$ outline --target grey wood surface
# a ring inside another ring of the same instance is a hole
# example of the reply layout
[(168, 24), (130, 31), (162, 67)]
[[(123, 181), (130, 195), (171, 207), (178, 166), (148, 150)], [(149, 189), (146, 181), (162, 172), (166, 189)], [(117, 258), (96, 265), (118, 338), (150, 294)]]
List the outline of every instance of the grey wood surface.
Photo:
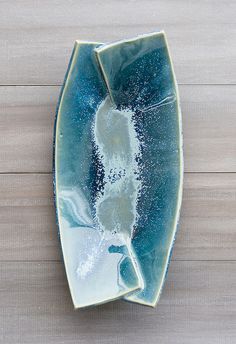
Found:
[(0, 84), (56, 84), (61, 83), (64, 77), (65, 69), (72, 48), (73, 40), (80, 39), (102, 41), (108, 41), (132, 36), (138, 34), (163, 29), (167, 32), (178, 79), (180, 83), (231, 83), (236, 83), (236, 32), (235, 21), (236, 4), (235, 0), (160, 0), (70, 0), (66, 1), (58, 0), (43, 1), (33, 0), (1, 0), (1, 25), (0, 36), (2, 43), (2, 50), (0, 70)]
[[(235, 215), (236, 203), (236, 174), (228, 173), (221, 174), (217, 173), (186, 173), (184, 181), (183, 205), (181, 214), (180, 229), (177, 237), (173, 255), (173, 260), (236, 260), (236, 219)], [(52, 178), (50, 174), (9, 174), (0, 176), (0, 231), (1, 235), (0, 246), (0, 261), (31, 261), (60, 260), (60, 250), (58, 242), (53, 205)]]
[[(2, 109), (0, 119), (0, 172), (50, 172), (52, 167), (52, 147), (54, 115), (60, 87), (56, 86), (6, 87), (0, 87), (0, 105)], [(236, 86), (223, 85), (180, 85), (180, 92), (183, 117), (184, 150), (185, 160), (185, 172), (236, 172), (236, 142), (235, 138), (236, 132), (236, 123), (235, 119), (236, 111)]]
[[(45, 344), (49, 343), (70, 344), (125, 344), (138, 343), (157, 344), (236, 344), (236, 89), (236, 0), (70, 0), (66, 1), (58, 0), (0, 0), (0, 227), (0, 344)], [(52, 141), (54, 114), (60, 88), (75, 39), (109, 41), (164, 28), (168, 38), (179, 84), (183, 116), (185, 171), (183, 204), (178, 234), (167, 279), (160, 302), (155, 310), (122, 302), (117, 302), (77, 312), (73, 310), (63, 266), (60, 260), (60, 251), (53, 207), (52, 182)]]
[(76, 312), (73, 309), (62, 264), (58, 262), (4, 262), (0, 263), (1, 283), (0, 300), (1, 304), (0, 315), (2, 343), (7, 344), (57, 343), (104, 344), (148, 343), (175, 344), (203, 343), (212, 344), (221, 343), (234, 344), (234, 339), (236, 335), (235, 324), (236, 300), (235, 294), (236, 282), (236, 266), (234, 262), (203, 262), (180, 261), (171, 263), (167, 280), (159, 305), (156, 309), (152, 309), (123, 302), (117, 302)]

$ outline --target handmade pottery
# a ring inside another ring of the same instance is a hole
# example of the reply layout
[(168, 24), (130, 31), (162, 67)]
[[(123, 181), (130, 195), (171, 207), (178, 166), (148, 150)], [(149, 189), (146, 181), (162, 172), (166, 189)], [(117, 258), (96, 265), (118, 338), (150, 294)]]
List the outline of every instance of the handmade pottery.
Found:
[(166, 273), (178, 222), (182, 193), (183, 165), (182, 150), (181, 117), (177, 87), (164, 32), (158, 32), (110, 44), (76, 42), (60, 97), (55, 124), (54, 175), (55, 204), (65, 266), (74, 306), (78, 308), (102, 303), (119, 298), (155, 307), (160, 295)]

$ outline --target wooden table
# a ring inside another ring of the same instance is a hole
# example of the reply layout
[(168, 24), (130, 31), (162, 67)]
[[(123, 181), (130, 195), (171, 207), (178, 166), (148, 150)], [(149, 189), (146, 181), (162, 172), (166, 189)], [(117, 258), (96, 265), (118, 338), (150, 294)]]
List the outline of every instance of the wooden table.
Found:
[[(32, 0), (1, 0), (0, 8), (0, 213), (0, 344), (28, 343), (114, 344), (236, 344), (236, 6), (236, 0), (162, 0), (96, 0), (42, 1)], [(159, 304), (156, 309), (120, 302), (74, 312), (63, 267), (61, 260), (54, 215), (52, 189), (52, 139), (55, 108), (68, 61), (75, 39), (108, 41), (152, 31), (164, 28), (168, 38), (180, 87), (183, 115), (185, 159), (185, 175), (183, 205), (179, 231), (166, 284)]]

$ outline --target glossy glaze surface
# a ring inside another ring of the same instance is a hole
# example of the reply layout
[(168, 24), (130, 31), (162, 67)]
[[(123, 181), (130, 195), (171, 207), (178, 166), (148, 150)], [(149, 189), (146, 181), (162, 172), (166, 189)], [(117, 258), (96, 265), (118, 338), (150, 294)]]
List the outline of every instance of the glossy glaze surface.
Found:
[(128, 300), (152, 306), (156, 305), (164, 282), (178, 221), (182, 194), (182, 184), (183, 172), (182, 149), (181, 117), (176, 83), (164, 33), (161, 32), (143, 36), (128, 40), (102, 46), (96, 49), (100, 65), (112, 100), (118, 108), (130, 108), (134, 113), (136, 130), (141, 144), (141, 157), (139, 162), (141, 166), (141, 181), (142, 185), (137, 206), (138, 219), (132, 242), (138, 259), (145, 285), (143, 290), (124, 297)]
[(167, 269), (178, 221), (182, 194), (183, 161), (182, 160), (181, 117), (176, 83), (164, 33), (154, 33), (132, 39), (104, 45), (97, 43), (76, 42), (59, 102), (55, 131), (55, 155), (54, 159), (55, 179), (55, 197), (59, 229), (65, 265), (73, 301), (76, 308), (102, 303), (119, 298), (155, 307), (160, 295)]
[(75, 46), (62, 92), (57, 113), (55, 145), (55, 196), (60, 236), (65, 266), (74, 306), (78, 308), (106, 302), (120, 297), (142, 286), (142, 282), (135, 266), (131, 246), (131, 231), (116, 230), (112, 227), (112, 222), (107, 222), (107, 226), (102, 226), (102, 215), (96, 212), (100, 192), (102, 194), (101, 176), (98, 175), (100, 164), (94, 138), (94, 127), (96, 110), (107, 96), (107, 91), (99, 70), (94, 50), (98, 43), (77, 42)]

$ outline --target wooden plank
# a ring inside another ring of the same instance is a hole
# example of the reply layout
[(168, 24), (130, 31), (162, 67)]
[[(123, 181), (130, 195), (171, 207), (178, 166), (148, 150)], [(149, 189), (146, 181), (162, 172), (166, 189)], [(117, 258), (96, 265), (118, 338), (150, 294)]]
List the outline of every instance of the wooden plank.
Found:
[(183, 119), (184, 151), (185, 171), (192, 172), (236, 172), (236, 101), (235, 97), (236, 87), (226, 86), (181, 86), (180, 91)]
[[(207, 174), (186, 174), (184, 181), (184, 193), (180, 224), (172, 260), (236, 260), (236, 220), (235, 216), (236, 202), (236, 174)], [(53, 207), (52, 184), (52, 175), (35, 175), (29, 174), (27, 175), (0, 175), (0, 230), (1, 234), (0, 247), (0, 261), (25, 260), (60, 260), (60, 250), (55, 222), (55, 216)]]
[[(0, 116), (0, 172), (50, 172), (52, 165), (52, 144), (54, 115), (60, 87), (0, 87), (0, 106), (2, 110)], [(236, 172), (236, 100), (235, 96), (236, 86), (196, 86), (181, 86), (180, 89), (183, 117), (184, 141), (185, 171), (192, 172)]]
[(165, 1), (147, 0), (144, 4), (143, 0), (99, 0), (95, 2), (91, 0), (72, 0), (68, 3), (61, 0), (46, 1), (28, 0), (0, 1), (1, 22), (0, 27), (0, 52), (1, 56), (0, 73), (0, 84), (58, 84), (62, 83), (67, 63), (74, 43), (76, 39), (107, 41), (115, 40), (161, 29), (166, 31), (170, 44), (179, 83), (236, 83), (236, 27), (235, 22), (236, 2), (232, 0), (212, 0), (208, 1), (170, 0)]
[(156, 309), (152, 309), (119, 301), (94, 308), (82, 310), (75, 312), (73, 308), (62, 264), (55, 262), (36, 263), (32, 262), (9, 262), (0, 264), (1, 284), (0, 300), (1, 304), (0, 315), (0, 343), (5, 344), (31, 344), (54, 343), (87, 344), (134, 343), (141, 344), (146, 341), (150, 344), (160, 343), (165, 344), (216, 344), (233, 344), (236, 340), (235, 315), (236, 309), (235, 289), (236, 285), (236, 262), (171, 262), (169, 273), (159, 305)]
[(176, 259), (204, 259), (208, 260), (215, 259), (236, 260), (236, 219), (235, 215), (236, 203), (236, 174), (204, 174), (187, 174), (184, 178), (184, 188), (183, 203), (179, 228), (180, 228), (177, 238), (173, 258)]
[(0, 200), (0, 230), (1, 234), (0, 247), (0, 260), (40, 260), (59, 259), (60, 250), (57, 235), (57, 230), (55, 222), (55, 214), (53, 206), (52, 181), (51, 175), (0, 175), (0, 187), (1, 191)]
[(0, 116), (0, 172), (44, 172), (51, 171), (52, 167), (52, 148), (53, 126), (56, 102), (59, 95), (59, 87), (0, 87), (0, 107), (2, 110)]

